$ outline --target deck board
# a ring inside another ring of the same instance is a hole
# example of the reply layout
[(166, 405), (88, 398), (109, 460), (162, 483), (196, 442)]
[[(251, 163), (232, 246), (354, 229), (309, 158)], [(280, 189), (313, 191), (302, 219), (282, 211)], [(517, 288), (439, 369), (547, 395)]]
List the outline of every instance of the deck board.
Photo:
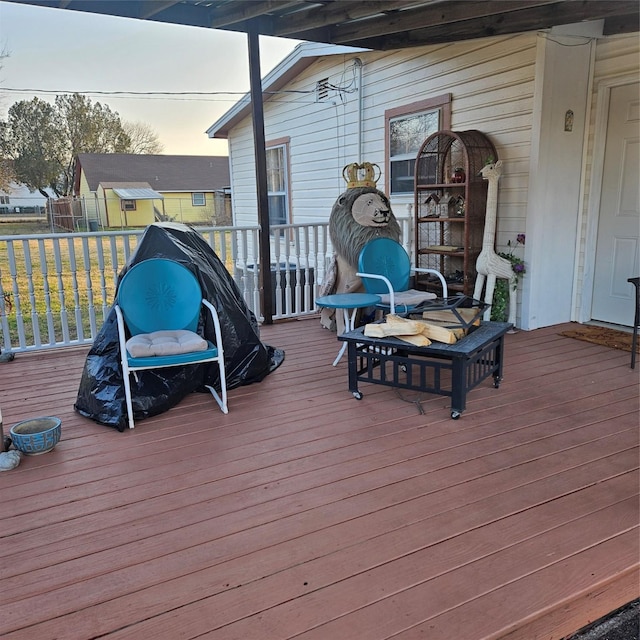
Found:
[(3, 503), (0, 537), (0, 636), (10, 639), (173, 638), (255, 639), (300, 638), (371, 640), (387, 638), (557, 640), (638, 596), (638, 370), (630, 370), (628, 353), (559, 336), (566, 325), (506, 335), (504, 379), (498, 390), (488, 380), (468, 394), (467, 409), (458, 421), (450, 420), (449, 398), (362, 384), (363, 399), (357, 402), (347, 389), (346, 359), (331, 367), (340, 344), (315, 318), (262, 327), (262, 340), (285, 351), (285, 362), (261, 382), (229, 391), (229, 415), (223, 415), (208, 394), (192, 394), (168, 412), (136, 423), (136, 430), (121, 433), (78, 415), (72, 410), (87, 349), (77, 348), (22, 355), (0, 367), (0, 400), (6, 426), (33, 415), (59, 415), (63, 420), (63, 438), (53, 453), (24, 459), (17, 469), (0, 475)]

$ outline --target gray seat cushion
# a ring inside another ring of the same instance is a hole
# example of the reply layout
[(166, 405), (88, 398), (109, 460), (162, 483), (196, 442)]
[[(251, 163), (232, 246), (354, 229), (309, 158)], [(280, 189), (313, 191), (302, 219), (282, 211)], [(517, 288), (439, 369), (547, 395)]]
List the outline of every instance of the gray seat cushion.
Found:
[(181, 354), (205, 350), (209, 347), (207, 341), (195, 333), (187, 330), (163, 330), (145, 334), (139, 334), (129, 339), (126, 343), (127, 350), (132, 357), (137, 358), (156, 356), (163, 356)]
[[(436, 298), (437, 297), (435, 293), (411, 289), (400, 292), (394, 292), (394, 300), (396, 306), (414, 306), (419, 304), (424, 301)], [(381, 302), (384, 304), (390, 304), (390, 294), (379, 294), (381, 298)]]

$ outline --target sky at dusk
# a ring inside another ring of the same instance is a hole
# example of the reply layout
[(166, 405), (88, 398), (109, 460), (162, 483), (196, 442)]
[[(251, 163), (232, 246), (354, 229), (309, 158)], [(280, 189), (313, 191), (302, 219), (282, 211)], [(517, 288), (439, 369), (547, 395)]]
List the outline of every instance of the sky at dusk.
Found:
[[(167, 155), (227, 155), (226, 141), (210, 140), (204, 132), (249, 89), (247, 35), (217, 30), (173, 25), (17, 4), (0, 1), (0, 51), (6, 55), (0, 62), (0, 120), (6, 120), (8, 110), (14, 102), (37, 98), (53, 102), (56, 95), (87, 91), (91, 101), (106, 104), (125, 121), (146, 123), (157, 133)], [(292, 51), (299, 41), (280, 38), (260, 37), (261, 73), (263, 77)], [(145, 95), (133, 97), (113, 96), (96, 92), (156, 92), (215, 92), (220, 95), (202, 96), (171, 96)]]

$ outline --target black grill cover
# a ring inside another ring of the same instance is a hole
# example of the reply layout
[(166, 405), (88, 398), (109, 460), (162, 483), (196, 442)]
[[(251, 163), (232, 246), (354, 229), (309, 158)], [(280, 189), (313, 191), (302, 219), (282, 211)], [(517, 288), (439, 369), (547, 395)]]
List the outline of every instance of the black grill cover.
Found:
[[(198, 232), (185, 225), (173, 223), (159, 223), (148, 226), (127, 266), (120, 272), (119, 281), (130, 267), (149, 258), (167, 258), (183, 264), (197, 275), (204, 297), (215, 306), (219, 314), (224, 350), (228, 389), (260, 381), (284, 361), (284, 351), (263, 344), (260, 340), (258, 323), (253, 313), (247, 306), (235, 282), (212, 248)], [(87, 356), (74, 408), (77, 412), (102, 424), (124, 431), (128, 423), (120, 359), (120, 352), (115, 311), (111, 309)], [(194, 391), (208, 391), (204, 385), (208, 384), (220, 389), (217, 363), (201, 364), (138, 372), (138, 381), (132, 376), (131, 380), (134, 415), (135, 420), (162, 413), (179, 403), (186, 395)], [(205, 337), (215, 341), (213, 326), (200, 327)], [(219, 409), (214, 401), (211, 411)]]

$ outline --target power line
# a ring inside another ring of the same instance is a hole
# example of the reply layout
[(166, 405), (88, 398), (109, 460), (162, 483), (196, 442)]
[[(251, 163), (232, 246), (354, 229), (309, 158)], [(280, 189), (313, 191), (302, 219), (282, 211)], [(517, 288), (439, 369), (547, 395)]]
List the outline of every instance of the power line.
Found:
[[(53, 94), (57, 95), (64, 94), (103, 95), (129, 97), (183, 97), (194, 96), (209, 97), (226, 95), (233, 96), (241, 96), (248, 95), (246, 91), (239, 92), (229, 91), (198, 92), (194, 91), (181, 92), (151, 91), (140, 92), (136, 91), (103, 91), (99, 90), (93, 91), (50, 90), (30, 88), (12, 88), (0, 87), (0, 91), (23, 93)], [(279, 91), (264, 91), (263, 93), (270, 95), (297, 94), (312, 94), (316, 90), (281, 90)]]

